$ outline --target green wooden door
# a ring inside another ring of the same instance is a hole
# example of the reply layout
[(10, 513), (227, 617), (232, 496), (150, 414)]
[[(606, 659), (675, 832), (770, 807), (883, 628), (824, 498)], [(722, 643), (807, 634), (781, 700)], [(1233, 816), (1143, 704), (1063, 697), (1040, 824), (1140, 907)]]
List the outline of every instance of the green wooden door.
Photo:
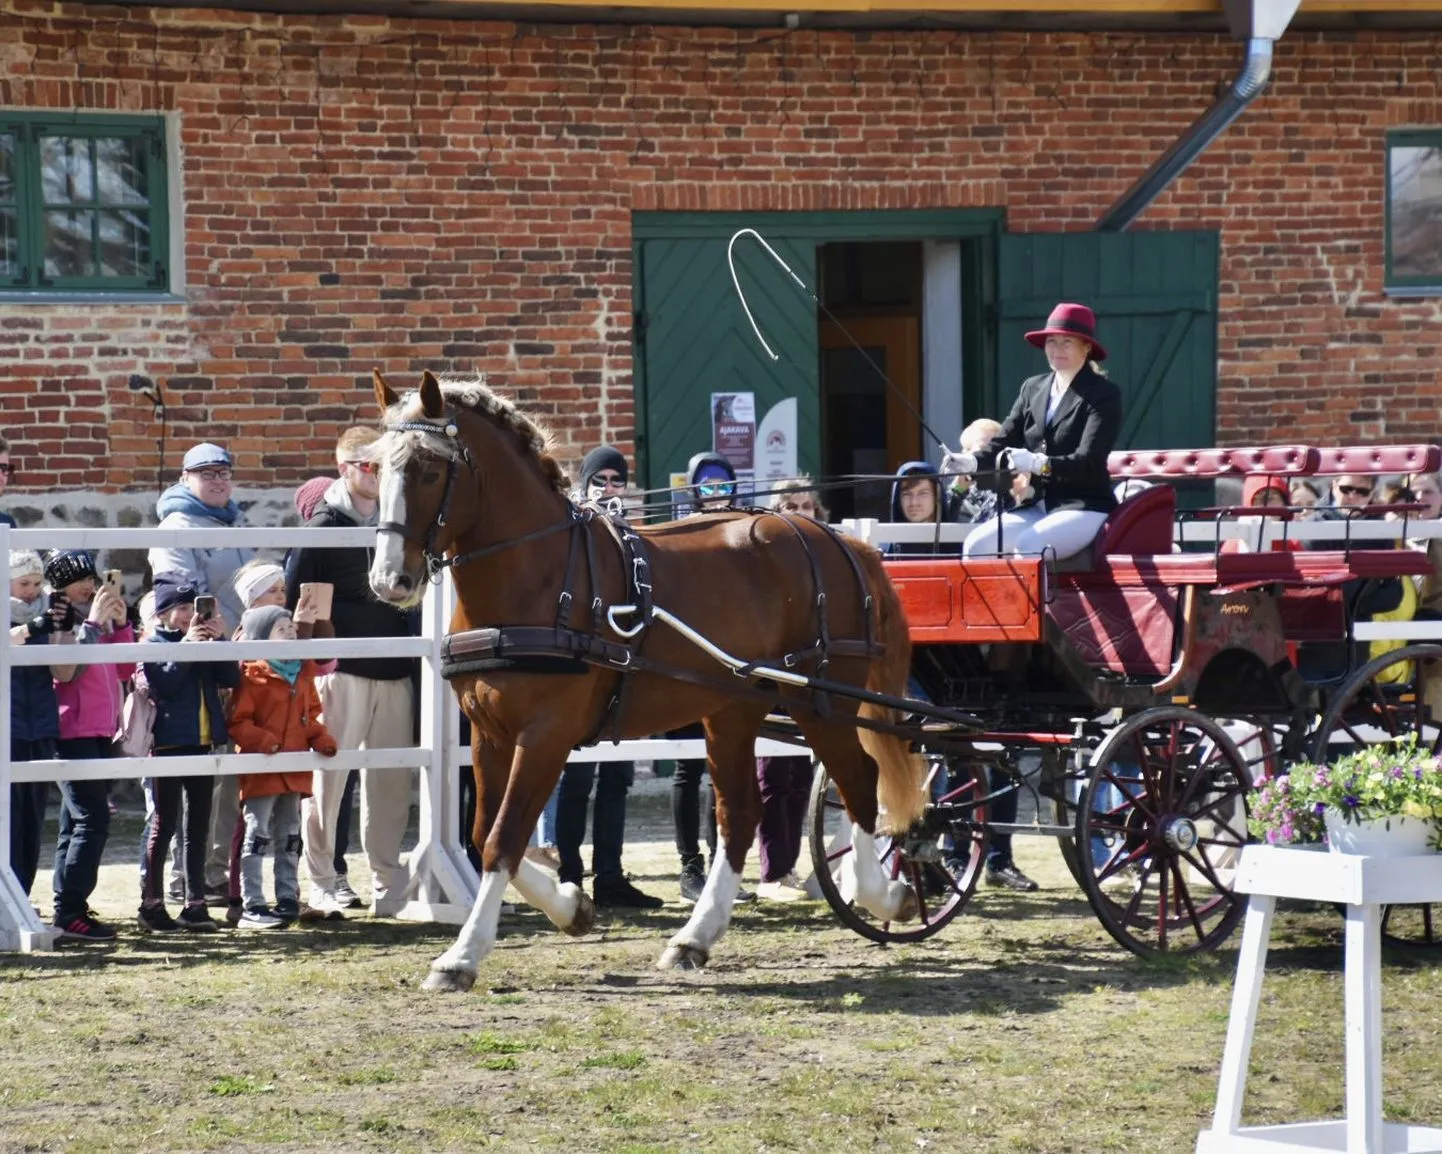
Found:
[[(744, 237), (735, 248), (737, 275), (760, 330), (779, 358), (773, 361), (757, 338), (734, 288), (726, 254), (731, 228), (714, 236), (645, 238), (636, 242), (637, 456), (644, 485), (654, 488), (667, 485), (670, 472), (683, 470), (693, 453), (711, 448), (710, 395), (715, 392), (749, 391), (755, 394), (758, 423), (775, 403), (787, 398), (797, 399), (798, 468), (815, 474), (820, 460), (818, 323), (815, 304), (753, 240)], [(808, 286), (814, 286), (816, 241), (766, 233), (767, 239)]]
[(1025, 342), (1024, 332), (1041, 327), (1054, 304), (1064, 300), (1087, 304), (1098, 314), (1098, 337), (1109, 351), (1104, 369), (1123, 391), (1125, 417), (1117, 448), (1170, 448), (1211, 446), (1216, 434), (1217, 312), (1219, 233), (1201, 230), (1009, 235), (999, 238), (997, 391), (992, 412), (999, 420), (1010, 410), (1023, 379), (1048, 370), (1043, 353)]

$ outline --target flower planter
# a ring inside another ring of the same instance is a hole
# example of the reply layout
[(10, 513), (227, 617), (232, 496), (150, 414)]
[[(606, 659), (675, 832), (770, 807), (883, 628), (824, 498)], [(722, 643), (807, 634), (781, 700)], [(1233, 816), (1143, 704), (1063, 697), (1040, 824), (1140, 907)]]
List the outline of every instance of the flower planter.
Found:
[(1324, 814), (1328, 846), (1331, 852), (1389, 858), (1424, 855), (1432, 853), (1431, 842), (1435, 826), (1431, 821), (1399, 815), (1383, 818), (1347, 822), (1339, 810), (1328, 807)]

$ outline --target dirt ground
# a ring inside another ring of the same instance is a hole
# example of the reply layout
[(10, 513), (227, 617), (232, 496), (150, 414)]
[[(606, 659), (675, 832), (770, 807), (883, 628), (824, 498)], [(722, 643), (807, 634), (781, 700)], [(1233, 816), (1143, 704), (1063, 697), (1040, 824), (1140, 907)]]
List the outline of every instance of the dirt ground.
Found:
[[(0, 1151), (379, 1150), (754, 1151), (798, 1150), (1187, 1152), (1210, 1117), (1230, 998), (1234, 953), (1146, 965), (1117, 947), (1094, 920), (1049, 840), (1017, 839), (1017, 861), (1044, 884), (1030, 896), (980, 889), (968, 913), (927, 943), (881, 949), (845, 930), (822, 903), (742, 906), (703, 973), (657, 973), (652, 964), (687, 912), (677, 899), (666, 782), (640, 782), (633, 798), (626, 862), (638, 885), (669, 899), (659, 912), (604, 919), (590, 937), (567, 939), (527, 909), (504, 920), (501, 939), (472, 994), (440, 997), (418, 991), (429, 961), (450, 943), (454, 929), (359, 917), (318, 927), (157, 939), (135, 931), (137, 812), (120, 815), (94, 905), (123, 931), (115, 946), (67, 945), (50, 956), (0, 956)], [(1340, 1116), (1342, 1104), (1340, 921), (1328, 910), (1284, 914), (1272, 952), (1246, 1110), (1248, 1122)], [(1438, 1122), (1442, 1068), (1435, 1044), (1440, 971), (1430, 957), (1394, 955), (1385, 980), (1388, 1118)], [(358, 852), (351, 876), (364, 893), (369, 877)], [(48, 872), (36, 889), (48, 905)]]

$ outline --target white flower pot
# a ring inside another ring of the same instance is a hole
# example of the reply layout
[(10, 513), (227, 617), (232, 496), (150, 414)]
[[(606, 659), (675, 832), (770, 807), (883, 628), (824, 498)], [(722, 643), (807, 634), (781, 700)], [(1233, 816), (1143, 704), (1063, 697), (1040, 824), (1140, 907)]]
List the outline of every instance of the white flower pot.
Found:
[(1433, 823), (1423, 819), (1399, 815), (1390, 817), (1349, 822), (1343, 818), (1341, 811), (1328, 807), (1323, 814), (1330, 852), (1390, 858), (1424, 855), (1434, 852), (1430, 845), (1433, 835)]

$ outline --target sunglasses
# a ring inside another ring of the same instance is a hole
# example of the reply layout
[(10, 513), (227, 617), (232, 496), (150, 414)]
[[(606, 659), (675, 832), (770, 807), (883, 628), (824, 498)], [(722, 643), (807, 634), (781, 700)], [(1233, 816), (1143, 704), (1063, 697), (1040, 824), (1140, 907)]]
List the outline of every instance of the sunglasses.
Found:
[(1340, 484), (1336, 486), (1339, 493), (1360, 497), (1371, 496), (1373, 491), (1371, 487), (1356, 486)]
[(352, 467), (367, 475), (375, 474), (377, 471), (377, 467), (376, 463), (371, 461), (350, 460), (343, 463)]
[(617, 475), (613, 474), (596, 474), (591, 479), (590, 484), (596, 486), (624, 488), (626, 483), (624, 479)]
[(734, 492), (734, 482), (707, 482), (697, 485), (698, 494), (703, 498), (710, 498), (724, 496), (731, 496)]
[(197, 476), (207, 481), (227, 481), (232, 479), (232, 471), (228, 468), (204, 468), (189, 471), (192, 475)]

